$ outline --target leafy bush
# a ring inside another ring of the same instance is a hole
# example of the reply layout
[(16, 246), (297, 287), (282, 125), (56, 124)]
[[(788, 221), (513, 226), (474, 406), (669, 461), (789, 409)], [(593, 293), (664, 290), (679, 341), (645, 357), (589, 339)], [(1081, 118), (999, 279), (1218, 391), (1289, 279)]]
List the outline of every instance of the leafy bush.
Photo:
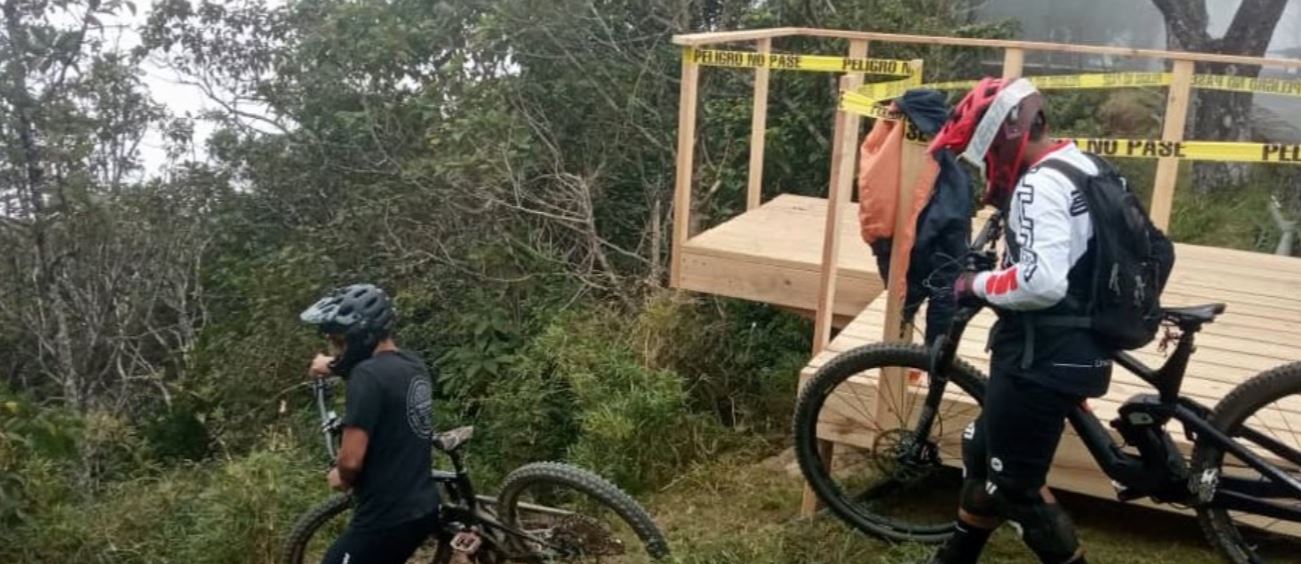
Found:
[(798, 374), (807, 361), (811, 345), (809, 323), (795, 316), (764, 306), (739, 301), (692, 298), (682, 294), (665, 292), (652, 297), (638, 318), (633, 331), (634, 345), (648, 367), (671, 370), (682, 377), (694, 408), (712, 411), (723, 424), (743, 429), (785, 433), (794, 400)]
[(296, 515), (327, 494), (320, 468), (289, 452), (263, 451), (220, 465), (183, 465), (156, 476), (123, 481), (110, 485), (94, 498), (72, 497), (43, 508), (20, 526), (7, 530), (0, 544), (0, 559), (24, 562), (91, 562), (156, 563), (173, 562), (220, 563), (241, 561), (273, 562)]
[(713, 451), (716, 446), (711, 439), (718, 435), (718, 427), (711, 417), (691, 412), (683, 379), (668, 370), (647, 368), (620, 337), (627, 334), (617, 317), (605, 315), (567, 316), (561, 317), (539, 337), (534, 346), (544, 363), (530, 368), (551, 373), (565, 382), (573, 395), (580, 429), (577, 442), (569, 449), (573, 460), (598, 472), (635, 491), (647, 488), (668, 477), (672, 470)]

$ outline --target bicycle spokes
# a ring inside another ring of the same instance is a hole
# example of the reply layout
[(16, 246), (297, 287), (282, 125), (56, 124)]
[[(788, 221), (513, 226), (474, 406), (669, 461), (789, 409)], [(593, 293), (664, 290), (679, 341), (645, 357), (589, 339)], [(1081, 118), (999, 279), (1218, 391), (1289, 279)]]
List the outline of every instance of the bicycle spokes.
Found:
[(832, 389), (819, 414), (818, 438), (837, 442), (828, 475), (843, 493), (872, 514), (923, 526), (942, 525), (953, 519), (959, 476), (944, 466), (958, 467), (961, 461), (961, 435), (963, 430), (979, 413), (979, 405), (956, 386), (947, 386), (938, 405), (927, 405), (933, 379), (926, 371), (915, 367), (885, 367), (853, 376)]

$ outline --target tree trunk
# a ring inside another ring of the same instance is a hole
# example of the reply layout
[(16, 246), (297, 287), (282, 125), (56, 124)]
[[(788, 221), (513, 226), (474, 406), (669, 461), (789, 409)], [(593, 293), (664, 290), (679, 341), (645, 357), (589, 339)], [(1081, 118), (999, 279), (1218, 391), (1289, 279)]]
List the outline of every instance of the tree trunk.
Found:
[[(1165, 18), (1168, 47), (1175, 50), (1255, 56), (1263, 56), (1288, 0), (1243, 0), (1224, 36), (1212, 39), (1207, 31), (1209, 20), (1205, 0), (1151, 0)], [(1243, 141), (1252, 139), (1250, 118), (1253, 105), (1252, 94), (1204, 90), (1197, 90), (1194, 99), (1194, 108), (1189, 124), (1192, 139), (1206, 141)], [(1194, 165), (1194, 188), (1201, 193), (1246, 182), (1248, 169), (1244, 164), (1201, 162)], [(1196, 73), (1257, 77), (1261, 71), (1259, 66), (1216, 64), (1197, 64)]]
[(41, 316), (44, 327), (35, 327), (39, 338), (49, 339), (48, 350), (54, 357), (53, 367), (46, 370), (62, 388), (67, 404), (78, 411), (83, 407), (80, 379), (75, 366), (69, 326), (70, 320), (66, 305), (59, 292), (57, 277), (49, 248), (45, 199), (47, 191), (43, 157), (38, 139), (36, 113), (40, 107), (30, 90), (27, 63), (23, 55), (30, 52), (26, 30), (21, 19), (19, 1), (9, 0), (3, 6), (6, 31), (14, 53), (8, 62), (6, 72), (10, 81), (9, 90), (3, 93), (13, 108), (13, 127), (17, 132), (22, 150), (25, 196), (23, 204), (30, 220), (29, 237), (32, 244), (35, 291), (40, 308), (46, 313)]

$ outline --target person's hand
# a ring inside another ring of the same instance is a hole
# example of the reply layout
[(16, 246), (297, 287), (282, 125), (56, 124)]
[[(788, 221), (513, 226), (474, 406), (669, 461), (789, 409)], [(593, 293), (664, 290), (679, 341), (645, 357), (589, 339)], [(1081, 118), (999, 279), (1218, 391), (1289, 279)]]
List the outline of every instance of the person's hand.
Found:
[(967, 255), (968, 262), (967, 266), (967, 270), (976, 272), (993, 270), (995, 266), (996, 256), (991, 252), (973, 252)]
[(327, 481), (330, 488), (335, 491), (344, 492), (350, 489), (349, 485), (343, 481), (337, 467), (330, 470), (327, 476)]
[(974, 286), (977, 273), (968, 271), (962, 273), (955, 281), (953, 286), (954, 296), (957, 303), (962, 306), (967, 306), (980, 305), (984, 301), (976, 294)]
[(311, 362), (309, 368), (309, 375), (319, 378), (329, 377), (332, 372), (330, 365), (334, 361), (334, 357), (318, 353)]

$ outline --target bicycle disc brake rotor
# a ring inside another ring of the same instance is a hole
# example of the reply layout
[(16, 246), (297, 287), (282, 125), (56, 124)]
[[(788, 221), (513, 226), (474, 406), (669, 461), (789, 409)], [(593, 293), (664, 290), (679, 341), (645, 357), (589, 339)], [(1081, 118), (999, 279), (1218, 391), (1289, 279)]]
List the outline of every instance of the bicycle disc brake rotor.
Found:
[(571, 514), (558, 518), (548, 534), (549, 542), (558, 546), (563, 553), (574, 556), (616, 556), (624, 554), (625, 550), (623, 542), (608, 531), (599, 520), (579, 514)]
[(913, 432), (906, 429), (894, 429), (878, 434), (873, 443), (871, 459), (876, 468), (885, 475), (904, 483), (913, 482), (924, 478), (939, 462), (938, 448), (933, 442), (927, 441), (918, 442)]

